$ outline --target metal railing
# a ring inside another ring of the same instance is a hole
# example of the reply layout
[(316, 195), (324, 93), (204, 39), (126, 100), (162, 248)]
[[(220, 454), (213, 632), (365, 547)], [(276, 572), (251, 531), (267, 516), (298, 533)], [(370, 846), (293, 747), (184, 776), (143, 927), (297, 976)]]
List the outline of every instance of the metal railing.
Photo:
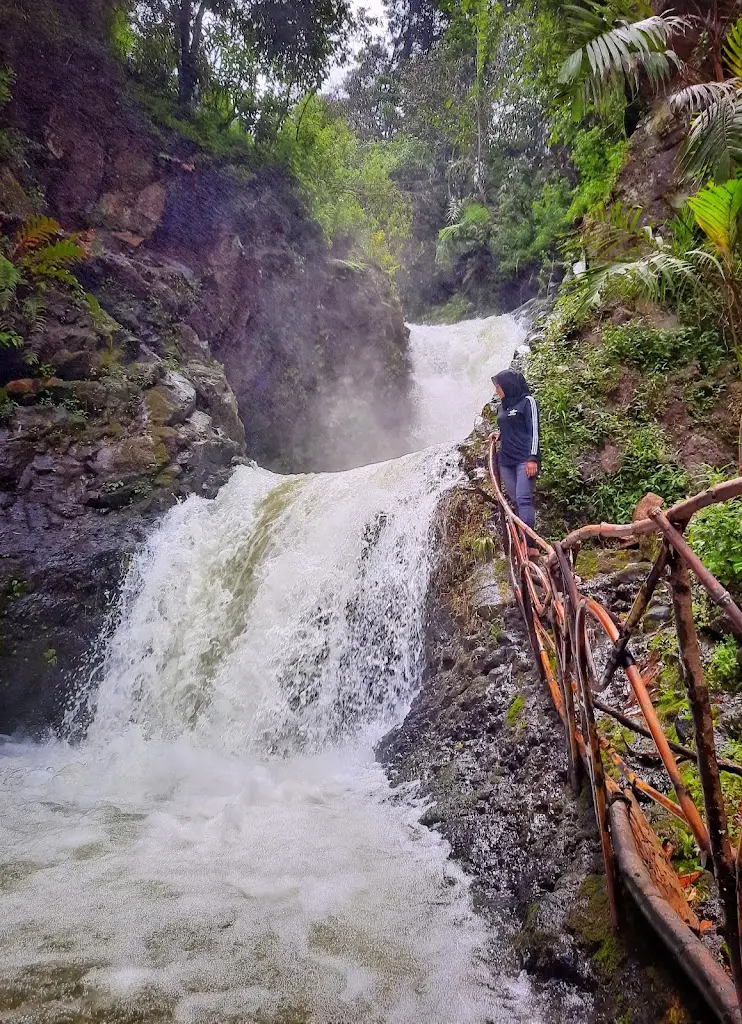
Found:
[[(682, 534), (693, 515), (704, 507), (742, 495), (742, 477), (721, 483), (664, 511), (651, 509), (648, 518), (626, 525), (599, 524), (582, 527), (554, 544), (548, 543), (517, 517), (506, 500), (499, 480), (495, 444), (491, 440), (488, 459), (489, 478), (499, 510), (503, 545), (515, 597), (520, 607), (537, 663), (564, 726), (571, 783), (577, 792), (585, 773), (590, 783), (602, 849), (610, 909), (614, 925), (618, 924), (617, 874), (721, 1021), (742, 1023), (742, 959), (740, 943), (742, 916), (742, 841), (733, 851), (719, 773), (742, 775), (742, 767), (717, 755), (710, 699), (692, 611), (690, 572), (725, 614), (734, 633), (742, 639), (742, 611), (688, 545)], [(651, 699), (648, 680), (632, 658), (630, 643), (661, 579), (668, 583), (671, 592), (680, 666), (694, 726), (695, 750), (669, 740)], [(582, 592), (574, 569), (579, 548), (585, 540), (632, 541), (651, 533), (660, 537), (660, 550), (624, 621), (619, 621), (606, 607)], [(711, 865), (721, 908), (720, 926), (728, 952), (728, 968), (710, 953), (699, 937), (708, 923), (698, 921), (685, 896), (683, 886), (641, 808), (648, 797), (690, 828), (704, 863)], [(600, 729), (596, 712), (652, 741), (673, 795), (637, 775)], [(643, 724), (595, 696), (606, 690), (618, 671), (622, 669), (643, 717)], [(698, 808), (683, 780), (678, 762), (684, 759), (697, 762), (704, 807)], [(540, 550), (540, 559), (529, 558), (529, 548)], [(614, 769), (606, 773), (604, 755)]]

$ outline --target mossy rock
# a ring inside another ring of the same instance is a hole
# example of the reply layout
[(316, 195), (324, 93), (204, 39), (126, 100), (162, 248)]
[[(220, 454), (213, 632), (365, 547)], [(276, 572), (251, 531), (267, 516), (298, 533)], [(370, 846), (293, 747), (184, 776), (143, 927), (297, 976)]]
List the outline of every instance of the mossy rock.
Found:
[(614, 932), (611, 920), (605, 877), (601, 875), (588, 875), (580, 886), (575, 905), (571, 910), (566, 921), (567, 928), (583, 943), (590, 948), (592, 963), (597, 973), (603, 977), (610, 977), (620, 969), (627, 959), (628, 953), (620, 937)]
[(620, 571), (638, 559), (636, 550), (606, 548), (599, 546), (586, 546), (581, 549), (577, 558), (576, 569), (577, 574), (584, 580), (591, 580), (598, 576), (611, 574)]

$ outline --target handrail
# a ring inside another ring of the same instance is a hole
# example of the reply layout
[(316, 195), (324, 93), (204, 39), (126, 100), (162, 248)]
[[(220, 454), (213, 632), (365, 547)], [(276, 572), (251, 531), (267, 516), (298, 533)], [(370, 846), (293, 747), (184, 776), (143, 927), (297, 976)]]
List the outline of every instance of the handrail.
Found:
[[(663, 511), (658, 506), (646, 518), (630, 524), (592, 524), (577, 529), (555, 544), (548, 543), (516, 515), (504, 495), (499, 476), (495, 440), (489, 440), (488, 476), (500, 514), (501, 534), (513, 590), (525, 622), (536, 662), (565, 728), (571, 778), (575, 788), (586, 771), (591, 786), (606, 872), (609, 902), (614, 923), (618, 920), (617, 873), (647, 918), (673, 952), (720, 1020), (742, 1024), (742, 838), (736, 851), (732, 851), (719, 771), (742, 771), (740, 767), (717, 757), (709, 695), (693, 619), (688, 569), (725, 614), (734, 632), (742, 637), (742, 610), (684, 540), (683, 531), (698, 510), (742, 495), (742, 476), (720, 483)], [(670, 742), (654, 709), (647, 682), (628, 648), (658, 583), (665, 577), (672, 593), (680, 663), (695, 729), (696, 752)], [(634, 794), (653, 800), (688, 824), (702, 854), (711, 864), (722, 911), (721, 926), (728, 950), (731, 978), (691, 930), (685, 903), (678, 913), (679, 884)], [(582, 593), (573, 567), (582, 542), (591, 539), (638, 540), (653, 532), (662, 539), (661, 549), (625, 620), (620, 625), (603, 605)], [(607, 689), (617, 670), (622, 667), (646, 722), (635, 730), (652, 739), (676, 800), (638, 776), (601, 733), (595, 712), (626, 720), (606, 702), (594, 699), (594, 692)], [(676, 756), (697, 759), (704, 807), (699, 810), (679, 773)], [(599, 680), (595, 669), (596, 632), (609, 658)], [(604, 772), (603, 752), (623, 781), (621, 787)], [(544, 554), (540, 565), (529, 557), (529, 546)]]

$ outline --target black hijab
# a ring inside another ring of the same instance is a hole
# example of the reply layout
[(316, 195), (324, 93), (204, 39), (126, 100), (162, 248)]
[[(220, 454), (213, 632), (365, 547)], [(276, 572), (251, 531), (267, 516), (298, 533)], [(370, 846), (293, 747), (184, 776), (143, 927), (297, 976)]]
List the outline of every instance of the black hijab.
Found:
[(522, 373), (508, 369), (500, 372), (492, 378), (493, 382), (501, 388), (504, 396), (502, 400), (502, 405), (506, 410), (511, 408), (517, 404), (523, 397), (530, 394), (530, 389)]

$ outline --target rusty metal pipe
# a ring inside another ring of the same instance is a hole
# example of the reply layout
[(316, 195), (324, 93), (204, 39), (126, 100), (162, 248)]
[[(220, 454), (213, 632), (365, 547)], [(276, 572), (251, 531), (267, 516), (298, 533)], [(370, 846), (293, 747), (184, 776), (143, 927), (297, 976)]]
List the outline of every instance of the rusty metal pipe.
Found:
[(618, 638), (611, 652), (600, 682), (599, 689), (604, 690), (609, 684), (616, 670), (621, 663), (632, 633), (642, 618), (665, 568), (669, 551), (664, 543), (662, 549), (647, 578), (640, 588), (625, 621), (619, 631)]
[[(628, 716), (612, 708), (604, 702), (594, 697), (593, 702), (595, 708), (601, 712), (610, 716), (627, 728), (648, 739), (652, 739), (652, 734), (648, 729)], [(692, 749), (668, 740), (670, 748), (674, 753), (687, 760), (696, 761), (697, 753)], [(718, 762), (720, 771), (742, 776), (742, 766), (726, 759), (719, 758)]]
[(708, 593), (711, 598), (723, 611), (732, 624), (738, 636), (742, 637), (742, 612), (728, 592), (710, 571), (706, 568), (679, 531), (675, 529), (658, 508), (650, 515), (658, 525), (673, 548), (682, 558)]

